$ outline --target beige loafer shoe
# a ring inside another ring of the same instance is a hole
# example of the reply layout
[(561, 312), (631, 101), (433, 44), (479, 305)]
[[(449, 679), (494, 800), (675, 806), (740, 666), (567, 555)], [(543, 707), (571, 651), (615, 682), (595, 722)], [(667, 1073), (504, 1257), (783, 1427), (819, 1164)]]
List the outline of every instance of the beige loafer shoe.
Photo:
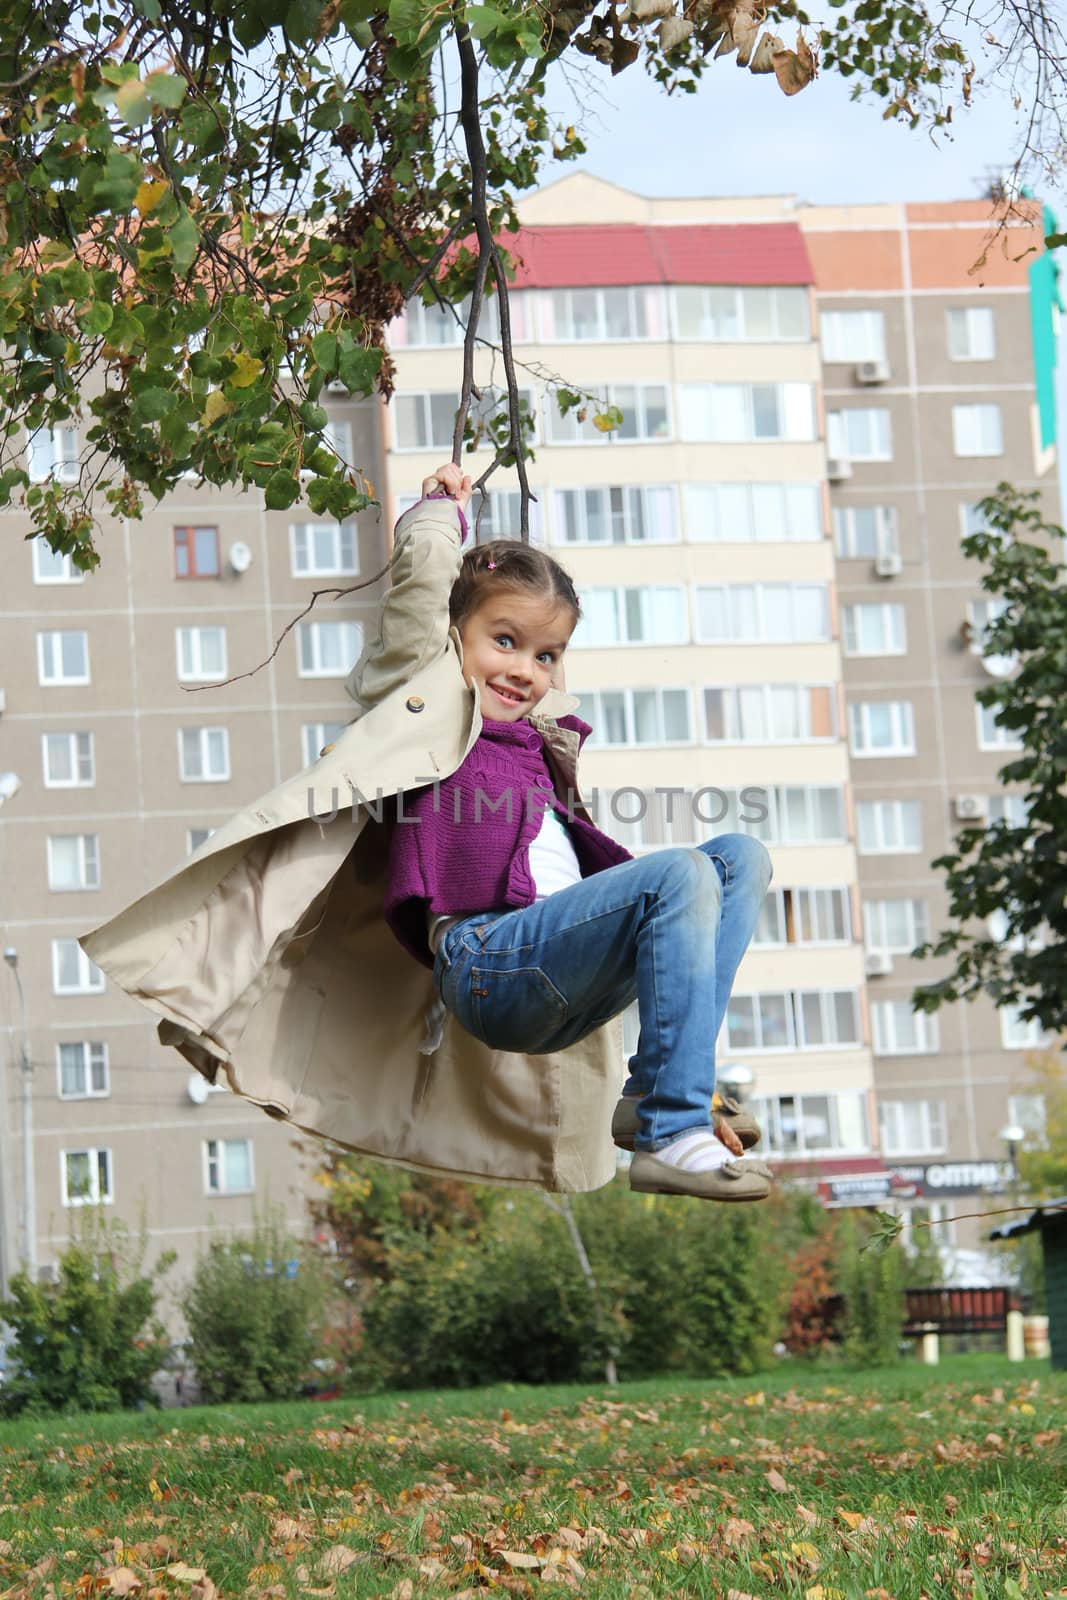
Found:
[[(737, 1101), (716, 1092), (712, 1101), (712, 1111), (735, 1132), (745, 1152), (758, 1144), (761, 1138), (760, 1126), (748, 1111), (743, 1108)], [(620, 1098), (613, 1113), (612, 1124), (612, 1140), (619, 1148), (634, 1152), (636, 1135), (638, 1130), (637, 1099)]]
[(769, 1197), (773, 1184), (773, 1174), (765, 1163), (746, 1159), (732, 1160), (714, 1169), (696, 1172), (677, 1167), (661, 1160), (654, 1153), (640, 1150), (635, 1153), (629, 1171), (631, 1190), (639, 1193), (683, 1196), (732, 1203), (763, 1200)]

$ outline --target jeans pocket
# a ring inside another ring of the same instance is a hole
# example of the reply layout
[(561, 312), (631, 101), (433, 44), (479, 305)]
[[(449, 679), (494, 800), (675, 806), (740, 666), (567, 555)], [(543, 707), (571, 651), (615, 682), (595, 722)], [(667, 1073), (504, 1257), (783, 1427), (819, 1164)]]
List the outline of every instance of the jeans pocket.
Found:
[(468, 984), (462, 986), (469, 991), (472, 1025), (464, 1023), (476, 1037), (493, 1049), (534, 1054), (547, 1053), (566, 1019), (569, 1010), (567, 1000), (539, 967), (529, 967), (498, 971), (472, 965)]

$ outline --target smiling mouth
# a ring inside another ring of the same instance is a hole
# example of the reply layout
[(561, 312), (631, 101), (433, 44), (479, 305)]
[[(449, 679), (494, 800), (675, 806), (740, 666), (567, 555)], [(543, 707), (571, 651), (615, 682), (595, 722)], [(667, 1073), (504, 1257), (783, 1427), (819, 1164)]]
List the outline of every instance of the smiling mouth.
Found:
[(487, 685), (508, 705), (519, 705), (525, 703), (526, 695), (517, 691), (497, 685), (491, 684)]

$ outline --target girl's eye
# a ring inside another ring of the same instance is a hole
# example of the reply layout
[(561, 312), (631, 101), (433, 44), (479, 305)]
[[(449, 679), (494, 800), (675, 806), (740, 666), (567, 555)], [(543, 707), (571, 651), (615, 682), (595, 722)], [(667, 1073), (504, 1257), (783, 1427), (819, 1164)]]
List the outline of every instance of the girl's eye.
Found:
[(552, 652), (542, 652), (537, 659), (545, 665), (550, 666), (553, 664), (555, 658)]
[(494, 637), (494, 643), (500, 645), (505, 648), (512, 646), (514, 642), (512, 636), (505, 634), (499, 634)]

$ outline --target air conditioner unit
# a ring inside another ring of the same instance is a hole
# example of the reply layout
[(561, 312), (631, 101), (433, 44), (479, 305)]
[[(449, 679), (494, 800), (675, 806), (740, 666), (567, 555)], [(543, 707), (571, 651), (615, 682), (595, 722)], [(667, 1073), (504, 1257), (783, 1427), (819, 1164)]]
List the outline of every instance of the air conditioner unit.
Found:
[(325, 387), (328, 394), (348, 397), (350, 391), (347, 385), (339, 379), (329, 380)]
[(54, 1284), (59, 1282), (59, 1267), (54, 1262), (38, 1265), (37, 1277), (39, 1284)]
[(900, 575), (903, 567), (902, 557), (898, 551), (884, 551), (875, 557), (873, 568), (875, 575), (881, 578), (892, 578)]
[(984, 796), (973, 794), (958, 794), (954, 800), (954, 810), (956, 818), (960, 820), (984, 820), (987, 814), (987, 802)]
[(845, 458), (836, 458), (830, 457), (827, 462), (827, 476), (831, 482), (839, 482), (848, 480), (854, 475), (851, 461)]
[(868, 976), (884, 976), (890, 974), (893, 968), (892, 956), (888, 952), (880, 951), (867, 953), (865, 961), (865, 971)]
[(858, 363), (855, 372), (856, 382), (866, 386), (882, 384), (890, 379), (890, 369), (887, 361), (881, 359), (877, 360), (869, 360)]

